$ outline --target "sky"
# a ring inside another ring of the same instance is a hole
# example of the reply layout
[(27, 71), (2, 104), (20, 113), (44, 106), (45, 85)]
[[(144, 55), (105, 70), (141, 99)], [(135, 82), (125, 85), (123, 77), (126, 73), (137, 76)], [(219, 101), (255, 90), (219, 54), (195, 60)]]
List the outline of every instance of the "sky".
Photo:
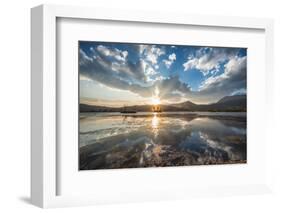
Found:
[(191, 46), (171, 45), (115, 43), (101, 42), (79, 41), (79, 65), (80, 87), (80, 103), (95, 105), (112, 106), (120, 107), (126, 105), (157, 104), (168, 104), (189, 101), (199, 104), (213, 103), (226, 96), (246, 94), (247, 48), (213, 47)]

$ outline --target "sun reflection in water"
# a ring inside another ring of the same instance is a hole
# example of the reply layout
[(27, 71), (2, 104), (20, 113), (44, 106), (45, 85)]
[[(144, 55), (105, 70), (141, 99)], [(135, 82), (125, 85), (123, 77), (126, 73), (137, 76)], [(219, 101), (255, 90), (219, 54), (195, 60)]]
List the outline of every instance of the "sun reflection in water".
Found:
[(159, 116), (158, 118), (157, 113), (153, 113), (152, 123), (152, 127), (153, 129), (157, 129), (159, 124)]
[(158, 131), (159, 127), (160, 119), (158, 115), (158, 113), (153, 113), (152, 122), (151, 120), (152, 132), (154, 133), (154, 137), (157, 137), (158, 135)]

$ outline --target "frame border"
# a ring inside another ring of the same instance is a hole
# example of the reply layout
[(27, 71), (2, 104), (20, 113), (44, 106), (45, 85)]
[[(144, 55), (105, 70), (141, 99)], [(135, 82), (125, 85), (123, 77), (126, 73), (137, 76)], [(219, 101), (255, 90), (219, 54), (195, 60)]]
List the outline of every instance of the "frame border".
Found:
[[(214, 27), (246, 29), (257, 29), (265, 31), (265, 41), (266, 49), (265, 53), (266, 71), (266, 89), (268, 113), (266, 117), (266, 135), (270, 130), (269, 126), (273, 112), (273, 95), (269, 92), (273, 87), (272, 83), (274, 79), (273, 72), (273, 20), (262, 18), (227, 17), (219, 16), (212, 16), (165, 13), (157, 12), (116, 10), (107, 8), (107, 13), (104, 13), (105, 9), (84, 7), (48, 5), (41, 5), (31, 9), (31, 203), (42, 208), (68, 206), (99, 204), (88, 196), (82, 197), (57, 196), (56, 189), (57, 180), (56, 151), (56, 89), (57, 85), (56, 72), (56, 18), (67, 18), (92, 19), (100, 20), (121, 21), (139, 22), (159, 24), (185, 25), (193, 25), (205, 27)], [(267, 163), (267, 179), (266, 184), (236, 187), (225, 187), (213, 189), (208, 189), (210, 192), (199, 190), (195, 192), (180, 192), (175, 198), (206, 196), (218, 194), (223, 195), (262, 193), (271, 192), (272, 178), (270, 164), (270, 158)], [(268, 145), (269, 141), (267, 141), (267, 157), (268, 159), (273, 148)], [(102, 203), (109, 203), (109, 201), (105, 201)]]

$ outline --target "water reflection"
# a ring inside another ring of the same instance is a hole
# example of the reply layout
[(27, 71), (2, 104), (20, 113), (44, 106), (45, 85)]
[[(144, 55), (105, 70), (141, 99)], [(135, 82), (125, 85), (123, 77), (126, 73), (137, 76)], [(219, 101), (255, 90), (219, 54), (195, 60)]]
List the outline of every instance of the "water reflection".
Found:
[(155, 139), (158, 135), (158, 130), (159, 126), (160, 118), (158, 115), (158, 113), (153, 113), (153, 115), (151, 123), (152, 132), (154, 133), (154, 137)]
[(158, 128), (159, 120), (160, 120), (158, 116), (157, 117), (157, 113), (153, 113), (152, 123), (151, 121), (152, 125), (153, 130), (154, 129), (157, 129)]
[(218, 115), (216, 114), (208, 115), (185, 113), (176, 114), (172, 113), (135, 114), (130, 115), (110, 114), (85, 114), (80, 121), (80, 169), (96, 169), (127, 168), (165, 166), (199, 165), (206, 164), (242, 163), (246, 162), (246, 120), (245, 116), (230, 115)]

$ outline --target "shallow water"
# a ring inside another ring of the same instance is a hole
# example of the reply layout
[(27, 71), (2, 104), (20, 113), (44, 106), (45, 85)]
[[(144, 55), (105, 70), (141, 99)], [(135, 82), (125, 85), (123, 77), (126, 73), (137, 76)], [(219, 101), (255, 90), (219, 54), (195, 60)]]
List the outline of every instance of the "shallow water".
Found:
[(80, 162), (80, 170), (149, 167), (174, 166), (217, 164), (238, 163), (246, 163), (246, 113), (186, 112), (174, 112), (172, 113), (134, 113), (130, 114), (110, 113), (80, 113), (80, 140), (79, 144)]

